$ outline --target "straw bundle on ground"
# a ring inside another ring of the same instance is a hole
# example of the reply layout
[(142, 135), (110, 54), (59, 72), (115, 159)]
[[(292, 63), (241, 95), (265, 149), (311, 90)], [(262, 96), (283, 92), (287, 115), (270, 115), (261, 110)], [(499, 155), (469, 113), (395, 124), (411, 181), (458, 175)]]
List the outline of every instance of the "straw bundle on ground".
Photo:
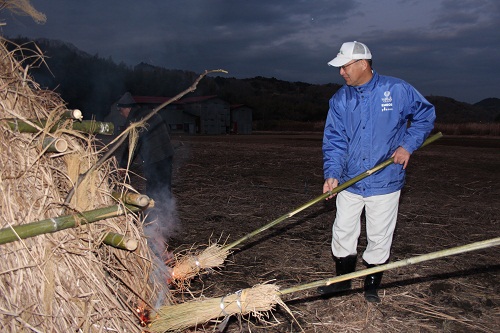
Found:
[[(170, 303), (168, 290), (165, 286), (162, 263), (154, 263), (142, 231), (142, 222), (133, 213), (106, 219), (90, 224), (82, 223), (76, 227), (0, 245), (0, 332), (141, 332), (137, 307), (152, 308)], [(65, 103), (55, 93), (41, 89), (27, 74), (25, 59), (34, 60), (34, 55), (16, 61), (10, 42), (0, 39), (0, 165), (0, 228), (8, 228), (53, 217), (77, 213), (118, 204), (112, 195), (112, 190), (121, 188), (112, 178), (113, 161), (103, 164), (80, 184), (68, 205), (63, 204), (68, 193), (73, 187), (78, 176), (90, 168), (98, 160), (92, 135), (75, 131), (71, 125), (74, 120), (67, 119)], [(37, 133), (19, 133), (1, 120), (14, 118), (25, 122), (31, 119), (45, 120)], [(104, 245), (104, 240), (115, 233), (137, 241), (135, 252)], [(62, 139), (68, 144), (65, 152), (53, 153), (44, 151), (44, 138)], [(58, 130), (49, 131), (55, 123)], [(17, 48), (17, 56), (22, 55)]]
[(284, 306), (278, 295), (278, 286), (271, 284), (260, 284), (220, 298), (211, 298), (203, 300), (197, 300), (176, 305), (162, 307), (158, 313), (158, 319), (153, 321), (148, 329), (153, 332), (163, 332), (180, 331), (187, 328), (203, 324), (213, 319), (235, 315), (244, 315), (251, 314), (260, 318), (267, 311), (273, 310), (276, 304), (280, 304)]

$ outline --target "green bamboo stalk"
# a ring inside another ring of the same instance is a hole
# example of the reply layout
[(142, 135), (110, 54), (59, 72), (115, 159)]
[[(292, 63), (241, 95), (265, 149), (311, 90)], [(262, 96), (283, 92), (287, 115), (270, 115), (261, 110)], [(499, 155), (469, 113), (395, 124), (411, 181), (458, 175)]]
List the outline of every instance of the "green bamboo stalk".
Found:
[(65, 118), (72, 119), (80, 121), (83, 120), (83, 115), (80, 109), (74, 109), (72, 110), (67, 110), (63, 113), (62, 117)]
[(104, 237), (102, 242), (105, 244), (112, 246), (116, 248), (130, 251), (134, 251), (137, 247), (138, 246), (138, 242), (137, 240), (121, 234), (111, 232), (107, 232)]
[(376, 273), (411, 265), (427, 261), (454, 255), (487, 248), (500, 245), (500, 237), (477, 242), (465, 245), (443, 250), (405, 259), (371, 268), (358, 271), (351, 273), (309, 283), (281, 290), (278, 292), (282, 295), (319, 287), (321, 286), (325, 286), (359, 277), (365, 276)]
[(45, 151), (46, 152), (52, 152), (61, 153), (66, 151), (68, 147), (68, 145), (67, 141), (61, 138), (59, 138), (45, 137), (42, 143), (42, 147)]
[[(93, 134), (112, 135), (114, 131), (114, 127), (113, 123), (109, 122), (103, 122), (91, 120), (84, 120), (72, 123), (72, 129), (86, 133)], [(40, 129), (45, 127), (48, 121), (44, 119), (40, 120), (31, 120), (25, 121), (18, 119), (3, 119), (0, 121), (9, 126), (11, 130), (23, 133), (36, 133), (40, 132)], [(59, 127), (61, 123), (57, 123), (49, 129), (49, 132), (52, 133), (56, 131)]]
[(114, 124), (110, 122), (103, 122), (91, 120), (84, 120), (72, 123), (72, 129), (91, 134), (113, 135), (114, 131)]
[[(227, 250), (231, 249), (254, 236), (270, 228), (291, 217), (305, 209), (319, 202), (324, 200), (334, 194), (338, 193), (359, 181), (384, 168), (394, 163), (394, 159), (392, 157), (372, 168), (338, 186), (331, 191), (324, 193), (301, 206), (281, 216), (276, 219), (239, 239), (223, 247), (223, 250)], [(428, 138), (423, 143), (420, 148), (424, 147), (435, 141), (444, 135), (440, 132)]]
[(132, 212), (137, 212), (143, 209), (142, 208), (130, 205), (115, 205), (106, 207), (84, 212), (57, 217), (50, 218), (39, 221), (26, 224), (8, 227), (0, 229), (0, 245), (3, 244), (44, 234), (51, 233), (81, 225), (92, 223), (97, 221), (119, 216), (124, 215), (127, 211)]
[(151, 205), (152, 203), (151, 199), (146, 195), (128, 192), (124, 193), (118, 192), (113, 192), (112, 195), (116, 200), (119, 200), (127, 204), (128, 204), (144, 208)]

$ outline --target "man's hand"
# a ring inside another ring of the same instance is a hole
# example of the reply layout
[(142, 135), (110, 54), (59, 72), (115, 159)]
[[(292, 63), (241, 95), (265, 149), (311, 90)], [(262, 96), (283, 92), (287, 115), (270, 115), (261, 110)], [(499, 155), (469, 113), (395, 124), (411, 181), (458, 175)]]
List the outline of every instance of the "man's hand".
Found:
[(397, 164), (403, 164), (403, 169), (406, 169), (407, 166), (411, 155), (407, 150), (402, 147), (398, 147), (391, 157), (394, 158), (394, 163)]
[[(325, 180), (323, 187), (323, 193), (331, 192), (332, 190), (338, 186), (338, 180), (333, 178), (329, 178)], [(332, 194), (334, 195), (329, 196), (326, 200), (333, 198), (336, 194)]]

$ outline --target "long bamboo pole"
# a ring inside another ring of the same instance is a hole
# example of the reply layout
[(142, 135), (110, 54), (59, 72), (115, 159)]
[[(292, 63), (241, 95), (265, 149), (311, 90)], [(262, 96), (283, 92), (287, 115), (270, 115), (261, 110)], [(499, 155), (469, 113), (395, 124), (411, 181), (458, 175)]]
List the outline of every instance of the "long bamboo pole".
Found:
[[(91, 134), (113, 135), (114, 130), (114, 124), (110, 122), (103, 122), (92, 120), (83, 120), (76, 122), (72, 122), (71, 127), (72, 129)], [(48, 120), (37, 120), (33, 119), (26, 121), (18, 119), (1, 119), (0, 121), (4, 123), (9, 126), (11, 130), (23, 133), (37, 133), (46, 126)], [(49, 132), (55, 132), (59, 127), (61, 123), (57, 123), (49, 129)]]
[(125, 205), (116, 205), (78, 213), (57, 217), (50, 218), (39, 221), (21, 225), (12, 226), (0, 229), (0, 245), (7, 243), (48, 233), (51, 233), (81, 225), (92, 223), (101, 220), (118, 216), (123, 215), (127, 212), (137, 212), (142, 210), (142, 208), (136, 206), (124, 204)]
[[(187, 256), (176, 262), (172, 270), (172, 279), (175, 283), (180, 284), (193, 277), (201, 271), (208, 268), (220, 267), (225, 259), (229, 254), (231, 249), (262, 232), (272, 227), (303, 210), (325, 199), (330, 196), (343, 190), (362, 179), (367, 177), (375, 172), (384, 168), (393, 163), (393, 157), (389, 159), (340, 185), (330, 192), (325, 193), (301, 206), (261, 227), (237, 240), (227, 245), (218, 247), (212, 246), (193, 256)], [(440, 132), (425, 140), (421, 147), (423, 147), (435, 141), (444, 135)], [(205, 260), (200, 260), (201, 257)]]
[[(394, 159), (391, 157), (383, 162), (355, 177), (338, 186), (331, 191), (323, 194), (287, 213), (239, 239), (223, 247), (224, 250), (228, 250), (235, 247), (241, 243), (266, 230), (291, 217), (311, 206), (319, 202), (324, 200), (334, 194), (338, 193), (359, 181), (384, 168), (394, 163)], [(444, 136), (440, 131), (434, 135), (426, 139), (420, 148), (424, 147)]]
[(246, 313), (244, 309), (256, 309), (255, 313), (272, 310), (276, 304), (283, 304), (280, 296), (335, 283), (387, 270), (406, 266), (449, 256), (487, 248), (500, 245), (500, 237), (465, 245), (426, 254), (375, 267), (336, 277), (317, 281), (281, 290), (275, 285), (270, 285), (265, 289), (255, 287), (241, 290), (233, 294), (228, 294), (220, 298), (209, 298), (172, 305), (163, 306), (157, 311), (158, 317), (153, 320), (149, 328), (150, 332), (171, 332), (189, 328), (222, 317)]
[(362, 270), (347, 274), (313, 282), (281, 290), (279, 294), (283, 295), (308, 289), (315, 288), (321, 286), (325, 286), (359, 277), (367, 276), (368, 275), (393, 269), (411, 265), (431, 260), (478, 250), (500, 245), (500, 237), (477, 242), (465, 245), (426, 254), (410, 258), (404, 259), (394, 262)]

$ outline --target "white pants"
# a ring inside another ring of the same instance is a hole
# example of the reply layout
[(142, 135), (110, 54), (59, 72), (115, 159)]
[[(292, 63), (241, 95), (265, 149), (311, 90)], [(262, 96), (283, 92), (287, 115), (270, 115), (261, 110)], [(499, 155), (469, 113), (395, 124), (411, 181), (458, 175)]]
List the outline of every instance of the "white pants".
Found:
[(363, 258), (367, 264), (383, 264), (389, 259), (393, 236), (397, 218), (400, 193), (401, 191), (394, 192), (389, 194), (373, 196), (364, 198), (362, 196), (345, 191), (341, 191), (337, 196), (336, 203), (336, 217), (333, 225), (332, 252), (335, 257), (343, 257), (356, 254), (357, 250), (358, 239), (360, 235), (361, 227), (360, 215), (365, 207), (367, 241), (367, 246), (363, 254)]

